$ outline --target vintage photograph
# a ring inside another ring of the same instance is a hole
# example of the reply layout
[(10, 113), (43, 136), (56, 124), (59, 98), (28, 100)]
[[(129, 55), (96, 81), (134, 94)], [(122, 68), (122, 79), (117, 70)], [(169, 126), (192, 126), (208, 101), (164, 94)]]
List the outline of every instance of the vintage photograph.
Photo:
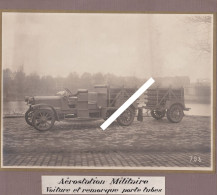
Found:
[[(214, 39), (214, 14), (196, 14), (98, 13), (84, 13), (2, 12), (2, 40), (1, 44), (2, 50), (1, 127), (1, 168), (8, 168), (101, 169), (150, 170), (178, 170), (213, 171), (214, 135), (214, 79), (213, 45)], [(153, 78), (155, 82), (110, 125), (104, 131), (100, 126), (134, 94), (149, 78)]]

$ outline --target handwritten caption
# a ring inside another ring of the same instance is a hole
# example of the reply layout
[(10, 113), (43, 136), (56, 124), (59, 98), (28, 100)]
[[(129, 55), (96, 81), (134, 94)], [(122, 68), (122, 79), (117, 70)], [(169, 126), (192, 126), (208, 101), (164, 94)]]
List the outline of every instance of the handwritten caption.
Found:
[(42, 176), (42, 194), (140, 194), (147, 195), (165, 195), (165, 177), (139, 177), (131, 176), (133, 177), (113, 176)]

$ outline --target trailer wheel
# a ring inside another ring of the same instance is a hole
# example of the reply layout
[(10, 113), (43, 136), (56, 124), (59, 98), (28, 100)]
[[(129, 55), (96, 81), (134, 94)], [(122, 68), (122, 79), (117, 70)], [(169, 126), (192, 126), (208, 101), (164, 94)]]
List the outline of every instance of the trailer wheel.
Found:
[(40, 131), (46, 131), (52, 128), (54, 124), (55, 120), (55, 118), (54, 114), (52, 110), (44, 109), (40, 109), (36, 111), (35, 111), (32, 122), (34, 127), (36, 127), (34, 128)]
[(25, 114), (25, 120), (28, 125), (32, 126), (33, 124), (32, 125), (33, 114), (33, 110), (30, 109), (29, 108)]
[(124, 111), (117, 119), (118, 124), (122, 126), (129, 126), (133, 121), (135, 117), (135, 109), (134, 109), (130, 107)]
[(164, 109), (164, 111), (152, 110), (151, 112), (151, 116), (157, 120), (162, 119), (165, 115), (166, 113)]
[(171, 106), (170, 109), (167, 110), (167, 118), (170, 122), (177, 123), (181, 121), (184, 115), (183, 109), (182, 106), (178, 105), (179, 104), (175, 104)]

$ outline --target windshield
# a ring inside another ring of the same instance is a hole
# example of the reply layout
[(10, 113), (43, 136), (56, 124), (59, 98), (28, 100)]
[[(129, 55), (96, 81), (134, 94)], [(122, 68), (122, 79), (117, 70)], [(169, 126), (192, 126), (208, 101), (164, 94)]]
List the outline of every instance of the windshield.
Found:
[(65, 89), (62, 91), (57, 92), (57, 94), (55, 95), (62, 96), (71, 96), (72, 95), (71, 91), (67, 88), (63, 88)]

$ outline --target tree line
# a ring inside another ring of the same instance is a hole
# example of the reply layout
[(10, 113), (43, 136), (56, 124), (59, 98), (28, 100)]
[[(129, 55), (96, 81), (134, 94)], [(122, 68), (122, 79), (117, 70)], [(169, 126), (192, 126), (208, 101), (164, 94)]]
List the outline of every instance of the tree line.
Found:
[[(144, 78), (140, 78), (133, 76), (118, 76), (114, 74), (108, 73), (107, 74), (97, 73), (92, 74), (86, 72), (80, 75), (76, 72), (72, 72), (67, 75), (69, 76), (63, 77), (58, 76), (56, 77), (50, 75), (44, 76), (40, 76), (36, 73), (26, 74), (22, 66), (18, 70), (14, 71), (8, 68), (3, 70), (3, 97), (4, 101), (15, 101), (24, 100), (24, 96), (28, 96), (55, 95), (58, 91), (62, 91), (64, 88), (68, 88), (72, 93), (76, 93), (78, 89), (88, 89), (89, 91), (93, 90), (95, 85), (106, 85), (112, 87), (138, 88), (148, 79)], [(189, 77), (182, 76), (180, 77), (155, 77), (155, 86), (164, 87), (184, 87), (189, 85), (190, 81)]]
[(109, 73), (105, 74), (99, 73), (91, 74), (86, 72), (80, 75), (75, 72), (70, 73), (65, 77), (59, 77), (61, 76), (56, 77), (48, 75), (46, 76), (40, 76), (35, 73), (28, 74), (24, 73), (23, 66), (16, 71), (13, 71), (8, 68), (3, 70), (3, 97), (5, 101), (11, 101), (24, 100), (25, 96), (55, 95), (59, 91), (63, 90), (64, 88), (68, 88), (72, 93), (76, 93), (78, 89), (84, 89), (93, 90), (94, 86), (99, 84), (108, 85), (114, 87), (128, 87), (132, 88), (134, 87), (138, 87), (142, 84), (145, 79), (140, 79), (136, 77), (122, 77), (114, 75)]

